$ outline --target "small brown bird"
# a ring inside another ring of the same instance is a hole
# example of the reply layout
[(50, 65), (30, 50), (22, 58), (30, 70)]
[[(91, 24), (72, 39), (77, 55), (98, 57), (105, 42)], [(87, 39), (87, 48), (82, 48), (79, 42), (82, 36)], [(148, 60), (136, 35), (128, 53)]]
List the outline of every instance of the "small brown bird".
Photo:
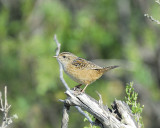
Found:
[(81, 58), (69, 52), (62, 52), (58, 56), (54, 56), (52, 57), (56, 57), (59, 62), (61, 63), (64, 70), (66, 74), (70, 77), (75, 81), (79, 83), (81, 85), (77, 85), (76, 87), (80, 87), (83, 83), (85, 85), (84, 89), (81, 91), (84, 92), (88, 85), (92, 83), (98, 79), (106, 72), (110, 70), (118, 67), (119, 66), (115, 66), (101, 67), (91, 62)]

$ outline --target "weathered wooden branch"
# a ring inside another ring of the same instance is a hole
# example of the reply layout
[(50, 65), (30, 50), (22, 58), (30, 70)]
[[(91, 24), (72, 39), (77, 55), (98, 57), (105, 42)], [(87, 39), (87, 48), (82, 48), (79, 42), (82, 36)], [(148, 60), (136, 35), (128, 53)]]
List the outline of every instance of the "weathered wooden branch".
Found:
[(109, 109), (107, 106), (103, 105), (102, 100), (98, 101), (94, 99), (88, 95), (84, 93), (80, 93), (79, 91), (70, 90), (69, 92), (68, 90), (65, 92), (68, 98), (63, 101), (67, 106), (78, 106), (91, 114), (96, 118), (96, 121), (93, 123), (103, 128), (109, 128), (107, 127), (114, 128), (138, 128), (137, 124), (133, 117), (132, 118), (132, 114), (128, 106), (125, 102), (119, 100), (115, 100), (113, 104), (112, 105), (112, 109)]
[[(66, 89), (65, 95), (66, 93), (67, 97), (65, 100), (59, 100), (64, 103), (63, 114), (62, 123), (61, 128), (68, 128), (69, 115), (68, 113), (69, 109), (71, 106), (75, 106), (81, 114), (83, 114), (88, 120), (92, 125), (100, 126), (102, 128), (138, 128), (137, 124), (128, 106), (125, 102), (119, 100), (115, 100), (112, 105), (111, 107), (113, 107), (111, 109), (104, 105), (103, 104), (102, 98), (100, 94), (98, 94), (100, 98), (100, 100), (98, 101), (88, 95), (84, 93), (81, 93), (79, 88), (72, 90), (69, 88), (63, 77), (63, 70), (61, 65), (59, 62), (60, 68), (60, 78)], [(54, 39), (57, 45), (57, 50), (56, 55), (58, 55), (60, 51), (60, 45), (55, 35)], [(92, 120), (83, 110), (87, 111), (95, 117), (95, 121), (92, 121)]]

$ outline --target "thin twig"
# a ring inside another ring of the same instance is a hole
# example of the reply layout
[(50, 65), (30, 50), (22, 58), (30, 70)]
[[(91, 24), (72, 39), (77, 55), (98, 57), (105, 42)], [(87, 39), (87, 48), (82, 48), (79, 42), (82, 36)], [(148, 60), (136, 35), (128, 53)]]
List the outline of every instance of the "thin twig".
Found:
[(4, 105), (5, 110), (4, 113), (5, 111), (4, 115), (5, 113), (5, 121), (7, 119), (7, 115), (10, 107), (8, 107), (7, 94), (7, 88), (6, 85), (4, 90), (5, 94), (5, 107)]
[[(157, 23), (158, 24), (160, 24), (160, 21), (154, 18), (148, 14), (144, 14), (144, 16), (148, 18), (150, 20)], [(155, 1), (155, 2), (160, 5), (160, 1), (158, 0)]]
[[(68, 85), (64, 79), (63, 78), (63, 69), (61, 63), (57, 60), (59, 64), (60, 70), (60, 79), (65, 87), (67, 89), (65, 90), (70, 90), (69, 86)], [(60, 47), (61, 45), (57, 39), (56, 34), (54, 35), (54, 39), (57, 45), (56, 56), (58, 56), (60, 52)]]
[(7, 87), (5, 85), (5, 107), (6, 109), (8, 105), (7, 100)]
[(56, 34), (54, 35), (54, 39), (56, 43), (57, 47), (56, 52), (56, 56), (58, 56), (60, 52), (60, 49), (61, 45), (57, 39)]
[(160, 21), (158, 20), (157, 20), (148, 14), (145, 14), (143, 15), (152, 21), (158, 23), (156, 24), (160, 24)]
[(154, 1), (160, 5), (160, 1), (158, 0)]
[(0, 110), (3, 111), (4, 111), (3, 103), (2, 98), (2, 93), (0, 91), (0, 98), (1, 106)]
[(102, 106), (103, 106), (103, 102), (102, 97), (98, 92), (97, 90), (96, 94), (97, 93), (100, 99), (99, 100), (99, 105)]

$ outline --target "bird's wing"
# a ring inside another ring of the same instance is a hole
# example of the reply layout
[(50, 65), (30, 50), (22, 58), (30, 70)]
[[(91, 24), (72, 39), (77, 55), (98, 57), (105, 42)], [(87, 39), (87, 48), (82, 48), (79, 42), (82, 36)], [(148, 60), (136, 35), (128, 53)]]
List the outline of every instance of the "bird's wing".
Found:
[(93, 69), (94, 70), (103, 69), (103, 68), (95, 64), (90, 61), (84, 60), (86, 59), (79, 58), (75, 59), (72, 63), (72, 65), (73, 65), (77, 68), (82, 69), (86, 68), (84, 69)]

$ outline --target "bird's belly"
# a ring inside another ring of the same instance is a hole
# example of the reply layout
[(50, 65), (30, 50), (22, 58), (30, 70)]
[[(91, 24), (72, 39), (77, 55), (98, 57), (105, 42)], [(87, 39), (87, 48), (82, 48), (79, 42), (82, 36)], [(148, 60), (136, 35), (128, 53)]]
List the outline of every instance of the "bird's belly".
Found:
[(75, 81), (81, 84), (87, 85), (85, 84), (90, 84), (102, 76), (102, 73), (97, 73), (97, 71), (95, 70), (79, 69), (77, 69), (75, 70), (74, 68), (70, 68), (70, 70), (63, 70), (65, 71), (68, 76), (69, 74), (70, 79), (71, 78)]

